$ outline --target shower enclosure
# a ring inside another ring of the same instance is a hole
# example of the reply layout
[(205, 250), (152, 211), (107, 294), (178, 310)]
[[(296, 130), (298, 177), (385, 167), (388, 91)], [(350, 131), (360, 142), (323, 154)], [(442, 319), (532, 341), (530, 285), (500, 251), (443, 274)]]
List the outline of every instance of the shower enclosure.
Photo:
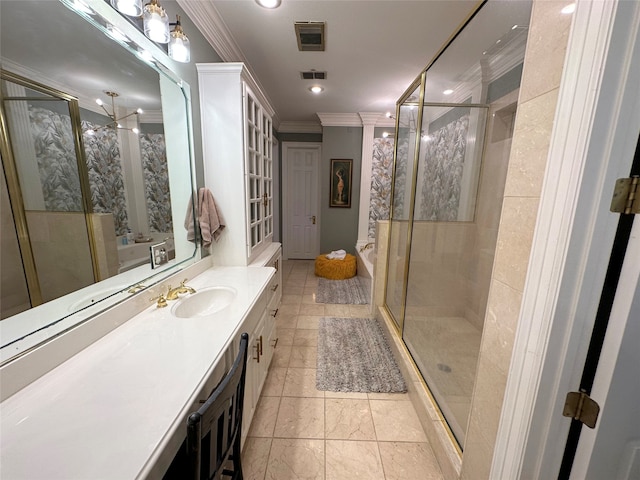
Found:
[(464, 442), (485, 315), (515, 117), (531, 7), (530, 2), (490, 0), (484, 3), (399, 100), (396, 109), (396, 148), (390, 226), (385, 306), (457, 442), (462, 446)]

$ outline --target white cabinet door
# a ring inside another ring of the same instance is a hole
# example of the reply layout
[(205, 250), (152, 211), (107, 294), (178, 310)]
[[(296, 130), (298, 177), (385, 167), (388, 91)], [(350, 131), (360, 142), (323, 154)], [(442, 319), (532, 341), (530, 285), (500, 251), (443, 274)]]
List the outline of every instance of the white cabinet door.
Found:
[(272, 117), (274, 112), (243, 63), (229, 63), (197, 64), (201, 109), (205, 185), (211, 190), (227, 226), (211, 251), (215, 265), (248, 265), (272, 242), (274, 226), (273, 213), (273, 154)]

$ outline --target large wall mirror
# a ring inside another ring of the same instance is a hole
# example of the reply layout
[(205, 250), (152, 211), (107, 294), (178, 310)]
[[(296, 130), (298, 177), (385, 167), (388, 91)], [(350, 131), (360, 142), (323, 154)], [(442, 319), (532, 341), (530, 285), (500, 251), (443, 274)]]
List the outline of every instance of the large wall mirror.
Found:
[[(189, 86), (173, 73), (169, 57), (103, 0), (63, 1), (3, 0), (0, 6), (0, 54), (2, 62), (1, 107), (2, 134), (1, 139), (2, 169), (0, 183), (2, 226), (1, 244), (2, 266), (0, 341), (0, 364), (137, 293), (196, 260), (198, 248), (186, 238), (185, 217), (194, 188)], [(159, 245), (166, 263), (152, 266), (151, 246)], [(145, 59), (141, 52), (152, 53)]]

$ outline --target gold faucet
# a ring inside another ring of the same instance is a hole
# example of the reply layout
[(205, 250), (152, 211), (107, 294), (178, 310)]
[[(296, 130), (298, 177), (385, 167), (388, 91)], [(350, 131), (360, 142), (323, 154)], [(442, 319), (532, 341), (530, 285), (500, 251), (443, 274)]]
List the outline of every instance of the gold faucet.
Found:
[(133, 294), (137, 292), (146, 288), (142, 283), (138, 283), (127, 290), (127, 293)]
[(361, 247), (359, 251), (362, 252), (363, 252), (369, 248), (374, 246), (374, 242), (370, 242)]
[(160, 294), (160, 295), (151, 299), (151, 301), (157, 301), (157, 308), (163, 308), (167, 306), (168, 305), (167, 302), (166, 298), (164, 294)]
[(166, 295), (166, 300), (174, 300), (178, 299), (179, 295), (187, 293), (192, 294), (197, 291), (191, 287), (185, 285), (186, 279), (184, 279), (177, 288), (172, 288), (169, 285), (168, 291)]

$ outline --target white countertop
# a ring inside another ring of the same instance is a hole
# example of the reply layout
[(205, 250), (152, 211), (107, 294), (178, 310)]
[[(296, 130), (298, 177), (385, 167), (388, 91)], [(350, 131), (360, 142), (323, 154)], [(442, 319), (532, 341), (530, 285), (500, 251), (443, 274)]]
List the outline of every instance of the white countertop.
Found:
[(263, 291), (274, 272), (273, 268), (215, 267), (186, 283), (197, 290), (207, 286), (226, 285), (237, 289), (237, 297), (232, 305), (208, 318), (179, 319), (171, 315), (171, 306), (159, 309), (153, 305), (0, 404), (0, 477), (8, 479), (54, 479), (77, 480), (146, 478), (162, 456), (162, 465), (170, 462), (163, 453), (168, 444), (175, 446), (186, 434), (185, 420), (205, 383), (231, 341), (239, 335), (239, 326)]

